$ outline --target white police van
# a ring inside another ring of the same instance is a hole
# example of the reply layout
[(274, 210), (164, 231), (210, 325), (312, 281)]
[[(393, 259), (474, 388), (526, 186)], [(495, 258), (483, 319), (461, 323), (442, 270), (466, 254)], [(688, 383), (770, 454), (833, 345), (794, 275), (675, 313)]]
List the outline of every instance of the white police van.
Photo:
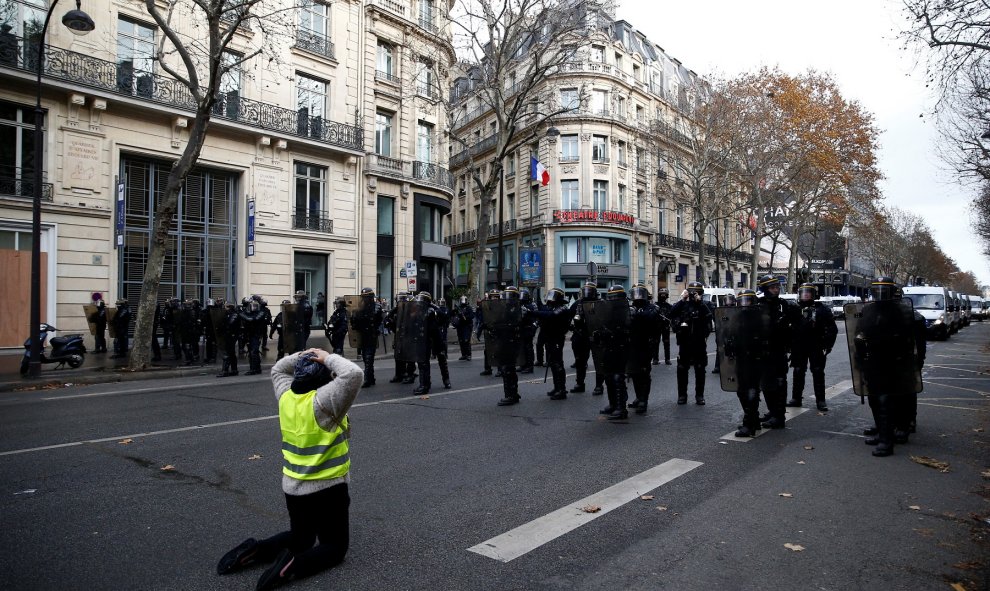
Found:
[(947, 340), (953, 331), (954, 315), (952, 311), (952, 300), (949, 292), (945, 287), (931, 286), (911, 286), (903, 288), (904, 297), (911, 300), (914, 308), (918, 312), (924, 317), (928, 337), (941, 340)]

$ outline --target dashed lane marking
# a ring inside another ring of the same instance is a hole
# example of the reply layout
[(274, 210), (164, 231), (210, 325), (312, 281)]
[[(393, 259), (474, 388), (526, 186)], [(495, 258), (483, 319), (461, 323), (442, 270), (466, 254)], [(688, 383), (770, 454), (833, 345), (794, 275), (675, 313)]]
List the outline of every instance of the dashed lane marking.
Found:
[[(845, 380), (834, 385), (828, 388), (825, 395), (826, 399), (830, 399), (843, 393), (852, 389), (852, 380)], [(735, 430), (723, 436), (719, 439), (744, 443), (768, 433), (769, 429), (762, 429), (755, 434), (754, 437), (735, 437)], [(785, 421), (789, 421), (795, 417), (810, 411), (814, 408), (798, 407), (797, 408), (787, 407), (785, 415)]]
[[(687, 473), (703, 464), (699, 462), (675, 458), (661, 464), (605, 489), (472, 547), (467, 550), (506, 563), (527, 553), (594, 520)], [(581, 509), (590, 506), (601, 507), (597, 512), (586, 512)]]

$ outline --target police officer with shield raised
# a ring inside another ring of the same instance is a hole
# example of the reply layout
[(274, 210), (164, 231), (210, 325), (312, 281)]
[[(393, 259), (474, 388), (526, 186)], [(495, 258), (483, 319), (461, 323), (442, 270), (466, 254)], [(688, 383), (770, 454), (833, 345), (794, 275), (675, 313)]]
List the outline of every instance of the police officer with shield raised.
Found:
[(520, 399), (516, 366), (520, 359), (525, 358), (520, 347), (522, 341), (521, 330), (522, 323), (527, 321), (523, 314), (524, 310), (518, 288), (514, 286), (507, 286), (500, 294), (498, 299), (490, 298), (482, 302), (485, 336), (485, 355), (487, 364), (498, 368), (503, 382), (503, 398), (497, 402), (497, 406), (506, 406), (518, 403)]
[(818, 410), (822, 412), (829, 411), (825, 399), (825, 374), (826, 358), (833, 348), (837, 334), (837, 328), (831, 308), (820, 302), (816, 285), (805, 283), (798, 288), (798, 304), (800, 311), (800, 318), (795, 327), (790, 364), (793, 369), (792, 398), (785, 404), (789, 407), (801, 407), (806, 374), (809, 363), (811, 371), (814, 393)]
[(401, 308), (411, 299), (409, 293), (405, 291), (400, 291), (396, 293), (396, 305), (389, 310), (384, 319), (383, 324), (385, 329), (396, 335), (393, 339), (393, 356), (395, 360), (395, 371), (393, 377), (388, 381), (391, 383), (398, 383), (409, 384), (413, 383), (416, 375), (415, 367), (415, 363), (409, 363), (405, 361), (400, 361), (395, 345), (401, 321), (399, 315)]
[(348, 320), (345, 300), (342, 298), (337, 298), (334, 303), (334, 310), (330, 316), (324, 327), (325, 334), (331, 346), (332, 352), (338, 355), (343, 355), (344, 340), (348, 332)]
[(308, 296), (304, 290), (297, 290), (293, 296), (298, 308), (293, 328), (295, 335), (297, 350), (292, 352), (307, 350), (307, 342), (310, 335), (314, 310)]
[(461, 296), (458, 306), (452, 310), (451, 318), (451, 322), (457, 332), (458, 339), (461, 355), (459, 361), (471, 360), (472, 356), (471, 343), (475, 313), (470, 305), (466, 296)]
[(131, 317), (131, 311), (127, 299), (119, 298), (116, 302), (116, 309), (111, 321), (113, 325), (115, 338), (114, 345), (114, 353), (110, 358), (112, 359), (123, 358), (127, 356), (129, 348), (129, 337), (128, 333)]
[(758, 303), (769, 317), (770, 333), (766, 355), (764, 359), (761, 386), (768, 410), (767, 416), (762, 417), (762, 426), (773, 429), (784, 429), (786, 408), (787, 390), (788, 356), (793, 342), (793, 332), (800, 319), (800, 312), (797, 305), (780, 298), (780, 283), (778, 277), (771, 275), (765, 275), (758, 280), (758, 286), (764, 295)]
[(366, 287), (361, 289), (360, 295), (356, 298), (349, 296), (344, 298), (348, 305), (349, 321), (349, 329), (348, 334), (351, 346), (355, 347), (361, 354), (365, 366), (363, 387), (369, 387), (375, 385), (376, 381), (374, 370), (374, 366), (378, 337), (381, 331), (384, 314), (372, 288)]
[[(571, 305), (572, 325), (571, 345), (574, 358), (574, 367), (576, 371), (576, 386), (569, 391), (573, 393), (585, 393), (585, 381), (589, 359), (591, 355), (591, 344), (590, 337), (584, 316), (583, 307), (584, 302), (592, 302), (598, 299), (597, 286), (591, 282), (586, 282), (582, 288), (581, 297)], [(596, 379), (605, 373), (596, 371)]]
[(428, 353), (423, 361), (421, 355), (417, 354), (420, 360), (417, 360), (420, 382), (419, 387), (414, 390), (414, 394), (420, 395), (429, 394), (432, 385), (431, 378), (430, 355), (436, 356), (444, 387), (448, 389), (451, 387), (448, 368), (445, 342), (443, 342), (442, 329), (443, 320), (437, 306), (433, 302), (431, 294), (426, 291), (421, 291), (417, 296), (416, 301), (422, 309), (423, 317), (423, 329), (427, 343)]
[(551, 400), (562, 400), (567, 398), (566, 373), (563, 360), (563, 350), (566, 334), (570, 327), (572, 316), (563, 290), (555, 287), (547, 292), (545, 309), (529, 312), (526, 316), (535, 316), (540, 324), (540, 332), (544, 337), (546, 349), (546, 361), (553, 378), (553, 389), (547, 393)]
[(670, 332), (671, 326), (670, 321), (672, 305), (668, 302), (669, 292), (667, 288), (659, 288), (657, 295), (657, 300), (656, 304), (658, 311), (660, 322), (659, 337), (654, 345), (653, 362), (654, 365), (659, 364), (659, 350), (662, 341), (664, 352), (664, 360), (666, 365), (671, 365), (670, 356)]
[(756, 293), (752, 290), (744, 290), (737, 296), (738, 306), (728, 306), (718, 307), (715, 312), (715, 325), (718, 354), (721, 359), (720, 383), (723, 390), (736, 393), (743, 411), (743, 421), (735, 433), (736, 437), (753, 437), (761, 428), (759, 413), (759, 399), (766, 353), (769, 348), (770, 328), (770, 316), (757, 302)]
[(240, 337), (241, 329), (240, 311), (234, 301), (227, 301), (221, 310), (211, 310), (211, 320), (214, 324), (218, 343), (222, 352), (222, 370), (216, 377), (228, 377), (238, 375), (237, 352), (237, 342)]
[(674, 304), (671, 310), (671, 323), (674, 328), (678, 347), (677, 366), (677, 404), (682, 405), (687, 403), (689, 372), (693, 367), (695, 378), (695, 399), (697, 405), (706, 405), (704, 394), (707, 360), (707, 339), (712, 327), (712, 312), (702, 300), (704, 288), (700, 282), (695, 281), (688, 284), (685, 298)]
[(590, 338), (592, 348), (597, 354), (605, 380), (605, 384), (609, 403), (601, 412), (610, 420), (622, 420), (628, 417), (627, 405), (628, 395), (625, 379), (626, 373), (627, 356), (629, 349), (629, 325), (630, 305), (624, 288), (617, 284), (610, 287), (603, 300), (597, 300), (583, 303), (583, 312)]
[(629, 312), (629, 343), (627, 357), (626, 374), (630, 377), (634, 388), (635, 400), (627, 406), (639, 414), (646, 414), (651, 387), (652, 354), (659, 339), (661, 321), (657, 306), (650, 301), (650, 293), (644, 285), (638, 284), (631, 287), (632, 305)]
[(262, 336), (266, 329), (265, 318), (259, 302), (251, 298), (246, 304), (247, 310), (240, 310), (242, 333), (248, 345), (248, 355), (250, 370), (244, 375), (255, 375), (261, 373), (260, 349)]

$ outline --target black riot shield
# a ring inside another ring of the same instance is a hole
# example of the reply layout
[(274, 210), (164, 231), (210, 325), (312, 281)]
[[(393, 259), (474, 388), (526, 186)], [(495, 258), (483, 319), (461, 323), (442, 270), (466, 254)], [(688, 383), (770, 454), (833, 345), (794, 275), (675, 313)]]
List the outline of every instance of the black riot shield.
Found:
[(302, 342), (301, 325), (302, 319), (298, 304), (293, 303), (291, 304), (281, 304), (282, 324), (283, 328), (281, 336), (283, 352), (287, 355), (301, 351)]
[(769, 345), (771, 321), (768, 313), (761, 305), (750, 307), (718, 307), (714, 315), (717, 347), (720, 358), (720, 385), (723, 390), (729, 392), (738, 392), (740, 383), (750, 387), (759, 388), (763, 369), (763, 360)]
[(106, 308), (107, 318), (107, 325), (108, 331), (110, 338), (117, 338), (114, 320), (117, 313), (117, 308)]
[(522, 366), (525, 362), (525, 358), (520, 331), (520, 326), (522, 319), (522, 303), (517, 300), (485, 300), (481, 303), (485, 329), (485, 354), (489, 364), (493, 367), (514, 366)]
[(396, 332), (394, 340), (395, 360), (402, 362), (423, 363), (429, 361), (431, 353), (429, 339), (427, 332), (427, 316), (431, 306), (427, 303), (420, 301), (401, 302), (397, 310)]
[(84, 311), (84, 315), (87, 321), (90, 332), (90, 334), (95, 336), (97, 332), (96, 320), (98, 313), (98, 309), (96, 305), (88, 304), (90, 305), (83, 305)]
[[(373, 306), (369, 305), (371, 303), (368, 298), (363, 297), (359, 295), (347, 295), (343, 297), (348, 317), (348, 341), (350, 346), (356, 349), (360, 349), (364, 347), (363, 342), (365, 337), (368, 336), (368, 327), (372, 325)], [(372, 338), (378, 338), (373, 333)]]
[(226, 310), (223, 308), (207, 308), (209, 323), (210, 321), (215, 337), (216, 345), (220, 351), (226, 351), (227, 345), (227, 340), (233, 336), (227, 334), (226, 319)]
[(629, 312), (630, 302), (626, 300), (595, 300), (582, 303), (582, 310), (591, 342), (596, 368), (609, 373), (625, 373), (629, 343)]
[(847, 340), (854, 391), (858, 396), (868, 396), (871, 388), (882, 389), (893, 396), (921, 392), (923, 388), (921, 372), (917, 362), (918, 358), (913, 325), (914, 321), (913, 306), (910, 299), (901, 299), (848, 304), (844, 306)]

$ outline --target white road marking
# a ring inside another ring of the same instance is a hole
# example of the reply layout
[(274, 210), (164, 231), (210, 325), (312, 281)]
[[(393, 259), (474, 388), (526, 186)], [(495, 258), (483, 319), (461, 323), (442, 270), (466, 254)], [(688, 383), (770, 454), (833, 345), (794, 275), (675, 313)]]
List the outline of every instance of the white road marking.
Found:
[(839, 432), (823, 430), (822, 432), (824, 433), (838, 435), (853, 437), (860, 438), (864, 438), (867, 436), (858, 434), (843, 432)]
[(964, 369), (948, 366), (937, 365), (931, 364), (927, 364), (926, 367), (929, 368), (936, 368), (945, 369), (963, 372), (979, 374), (984, 375), (988, 375), (983, 371), (977, 371)]
[(973, 408), (945, 405), (929, 403), (918, 401), (918, 406), (922, 405), (934, 407), (946, 408), (953, 409), (970, 411), (975, 412), (990, 412), (986, 409)]
[(977, 393), (984, 396), (990, 395), (990, 392), (978, 390), (945, 384), (939, 383), (932, 380), (937, 380), (946, 379), (948, 378), (932, 378), (928, 379), (926, 378), (925, 382), (931, 385), (940, 387), (945, 388), (949, 388), (961, 390), (971, 392)]
[[(830, 399), (843, 393), (852, 389), (852, 380), (845, 380), (834, 385), (826, 389), (825, 399)], [(720, 439), (745, 443), (770, 431), (769, 429), (761, 429), (752, 437), (735, 437), (735, 430), (722, 436)], [(788, 421), (795, 417), (815, 409), (802, 407), (787, 407), (785, 414), (785, 421)]]
[[(504, 562), (508, 562), (525, 554), (624, 505), (702, 465), (700, 462), (675, 458), (539, 518), (470, 548), (469, 551)], [(581, 507), (598, 506), (600, 510), (593, 513), (584, 512)]]

